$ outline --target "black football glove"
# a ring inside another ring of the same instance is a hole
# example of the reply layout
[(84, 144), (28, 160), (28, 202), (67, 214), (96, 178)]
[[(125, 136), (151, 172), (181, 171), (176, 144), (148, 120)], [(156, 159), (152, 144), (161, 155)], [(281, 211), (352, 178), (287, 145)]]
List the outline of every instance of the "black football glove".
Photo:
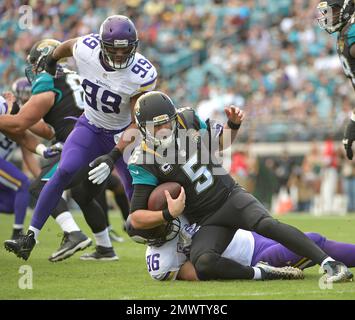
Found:
[(45, 61), (45, 71), (54, 76), (55, 76), (57, 67), (57, 60), (52, 57), (54, 49), (53, 51), (48, 54)]
[(346, 151), (346, 154), (349, 160), (352, 160), (353, 158), (353, 154), (352, 145), (355, 140), (355, 121), (351, 120), (350, 121), (345, 130), (344, 135), (343, 144)]
[(102, 183), (108, 178), (112, 171), (115, 163), (122, 155), (122, 153), (116, 148), (114, 148), (111, 152), (105, 155), (101, 156), (97, 158), (88, 165), (93, 168), (95, 168), (88, 172), (89, 176), (88, 180), (89, 179), (93, 184), (100, 184)]

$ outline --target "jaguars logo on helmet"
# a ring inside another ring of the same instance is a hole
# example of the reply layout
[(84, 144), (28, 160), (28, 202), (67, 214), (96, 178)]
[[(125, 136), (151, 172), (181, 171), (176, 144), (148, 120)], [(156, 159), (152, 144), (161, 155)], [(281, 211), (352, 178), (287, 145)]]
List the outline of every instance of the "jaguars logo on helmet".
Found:
[(355, 5), (353, 0), (326, 0), (328, 1), (323, 1), (318, 4), (317, 9), (320, 15), (317, 19), (319, 24), (321, 28), (326, 30), (329, 34), (339, 31), (349, 21), (352, 16), (354, 12)]
[[(37, 74), (42, 73), (45, 69), (45, 65), (46, 57), (57, 47), (62, 43), (54, 39), (45, 39), (36, 43), (31, 49), (27, 59), (28, 64), (29, 62), (29, 66), (25, 68), (25, 73), (27, 78), (30, 83), (32, 83)], [(58, 64), (65, 62), (65, 59), (61, 59)]]
[[(145, 140), (157, 147), (161, 146), (164, 147), (168, 147), (173, 142), (176, 130), (176, 124), (177, 112), (174, 104), (170, 98), (164, 93), (156, 91), (151, 91), (140, 96), (137, 101), (134, 108), (135, 119), (139, 129), (143, 135)], [(171, 121), (171, 132), (170, 136), (161, 138), (162, 139), (157, 138), (152, 130), (154, 126), (162, 125)]]

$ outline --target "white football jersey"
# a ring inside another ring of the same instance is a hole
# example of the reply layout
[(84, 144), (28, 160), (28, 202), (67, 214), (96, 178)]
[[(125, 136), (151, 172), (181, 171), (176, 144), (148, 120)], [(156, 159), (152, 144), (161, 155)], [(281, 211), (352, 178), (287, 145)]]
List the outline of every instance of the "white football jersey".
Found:
[[(179, 235), (174, 239), (167, 242), (160, 247), (148, 246), (146, 252), (146, 260), (148, 271), (153, 279), (163, 281), (176, 279), (178, 272), (182, 265), (187, 261), (187, 257), (182, 251), (182, 246)], [(223, 257), (228, 258), (243, 265), (250, 266), (252, 261), (252, 255), (253, 257), (255, 243), (254, 238), (251, 232), (239, 229), (235, 234), (232, 240), (222, 255)], [(184, 217), (180, 217), (181, 223), (181, 230), (188, 222)]]
[(241, 229), (238, 229), (229, 245), (223, 253), (222, 256), (237, 262), (245, 266), (251, 266), (252, 259), (254, 251), (255, 243), (254, 236), (253, 238), (252, 232)]
[[(179, 235), (172, 240), (167, 242), (160, 247), (148, 246), (146, 250), (146, 260), (148, 271), (153, 279), (162, 281), (167, 280), (175, 280), (177, 276), (179, 270), (181, 266), (185, 263), (187, 259), (186, 255), (182, 251), (182, 243)], [(186, 225), (190, 225), (185, 217), (180, 216), (179, 218), (181, 223), (180, 227), (181, 229)]]
[[(4, 159), (5, 160), (9, 159), (15, 148), (16, 148), (17, 144), (2, 133), (0, 131), (0, 158)], [(1, 96), (0, 97), (0, 115), (3, 115), (9, 113), (8, 106), (5, 99)]]
[(100, 54), (101, 50), (99, 41), (98, 34), (91, 34), (78, 39), (73, 49), (73, 53), (81, 80), (81, 84), (85, 92), (85, 99), (86, 105), (84, 111), (86, 117), (90, 123), (98, 127), (110, 130), (118, 130), (127, 127), (131, 122), (131, 115), (130, 98), (140, 93), (153, 90), (156, 84), (157, 72), (155, 68), (143, 55), (136, 53), (132, 64), (127, 68), (113, 71), (103, 65), (100, 59)]

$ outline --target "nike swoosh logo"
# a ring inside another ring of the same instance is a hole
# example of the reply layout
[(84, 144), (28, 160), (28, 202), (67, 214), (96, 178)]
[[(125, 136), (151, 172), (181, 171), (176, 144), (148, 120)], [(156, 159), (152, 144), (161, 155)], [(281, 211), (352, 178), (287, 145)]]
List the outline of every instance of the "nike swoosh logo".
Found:
[(139, 171), (135, 171), (131, 170), (131, 172), (138, 175), (139, 173)]
[(151, 76), (152, 79), (155, 75), (155, 74), (154, 72)]

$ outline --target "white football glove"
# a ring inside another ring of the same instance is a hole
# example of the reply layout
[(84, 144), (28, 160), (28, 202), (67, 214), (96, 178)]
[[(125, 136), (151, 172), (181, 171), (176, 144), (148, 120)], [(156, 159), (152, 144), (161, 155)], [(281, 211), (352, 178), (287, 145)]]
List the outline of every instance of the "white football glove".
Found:
[(89, 172), (89, 177), (88, 179), (94, 184), (100, 184), (104, 182), (109, 176), (111, 173), (111, 169), (109, 165), (107, 163), (103, 162), (90, 171)]
[(121, 151), (118, 148), (114, 147), (110, 152), (110, 153), (100, 156), (90, 163), (89, 166), (93, 168), (95, 168), (88, 172), (89, 178), (89, 180), (94, 184), (100, 184), (102, 183), (108, 178), (112, 171), (115, 163), (122, 155)]

